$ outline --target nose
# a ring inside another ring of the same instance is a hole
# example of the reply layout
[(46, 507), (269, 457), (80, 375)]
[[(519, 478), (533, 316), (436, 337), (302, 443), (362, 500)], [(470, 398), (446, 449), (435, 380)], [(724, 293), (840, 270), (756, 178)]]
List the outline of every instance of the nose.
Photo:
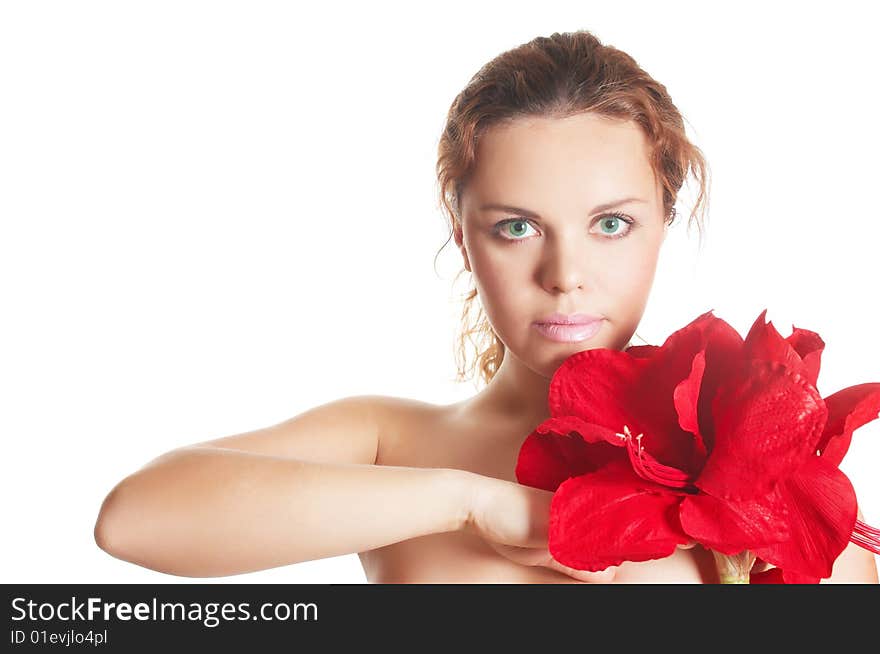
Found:
[(549, 240), (542, 259), (539, 273), (541, 285), (550, 293), (569, 293), (577, 289), (582, 289), (584, 285), (588, 267), (586, 247), (574, 237), (559, 236), (553, 240)]

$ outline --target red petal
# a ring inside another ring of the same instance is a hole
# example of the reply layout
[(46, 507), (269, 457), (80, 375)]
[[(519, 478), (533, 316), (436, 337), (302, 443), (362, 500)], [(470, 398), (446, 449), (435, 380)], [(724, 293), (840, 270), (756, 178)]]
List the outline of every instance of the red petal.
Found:
[(688, 377), (676, 386), (674, 392), (674, 403), (679, 420), (679, 424), (682, 429), (694, 434), (695, 438), (696, 452), (699, 457), (700, 463), (704, 463), (707, 452), (700, 432), (698, 416), (698, 406), (702, 379), (705, 367), (705, 351), (700, 351), (693, 359), (691, 371)]
[(636, 358), (649, 358), (656, 355), (661, 348), (659, 346), (651, 345), (642, 345), (638, 346), (630, 346), (624, 350), (626, 353)]
[[(640, 359), (623, 352), (602, 348), (596, 348), (575, 353), (564, 360), (552, 377), (548, 395), (548, 406), (552, 416), (577, 416), (589, 423), (594, 423), (615, 431), (620, 431), (626, 423), (633, 429), (635, 417), (645, 413), (646, 398), (638, 395), (636, 389), (651, 359)], [(645, 426), (642, 422), (638, 427), (643, 430)]]
[(848, 544), (857, 516), (856, 496), (850, 481), (842, 471), (822, 457), (812, 456), (793, 476), (779, 483), (778, 489), (787, 506), (789, 536), (785, 541), (752, 550), (762, 559), (783, 569), (788, 580), (797, 573), (819, 578), (831, 577), (833, 563)]
[[(713, 345), (728, 344), (735, 338), (740, 346), (743, 340), (729, 324), (713, 315), (711, 310), (699, 316), (686, 326), (672, 333), (661, 347), (651, 345), (631, 346), (622, 352), (600, 348), (578, 352), (567, 358), (556, 371), (550, 385), (549, 404), (551, 415), (579, 415), (589, 422), (594, 422), (618, 430), (617, 424), (624, 416), (602, 413), (605, 404), (596, 405), (591, 403), (600, 395), (607, 397), (611, 393), (611, 405), (621, 401), (617, 394), (621, 388), (632, 391), (632, 386), (650, 370), (654, 371), (652, 384), (663, 378), (667, 383), (659, 388), (672, 388), (689, 374), (694, 356), (712, 340)], [(600, 379), (609, 375), (614, 377), (610, 380)], [(609, 388), (596, 387), (600, 383), (605, 384)]]
[(866, 383), (845, 388), (824, 399), (828, 412), (828, 419), (822, 436), (817, 445), (823, 458), (835, 465), (839, 465), (849, 448), (853, 431), (865, 424), (877, 418), (880, 410), (880, 383)]
[[(705, 448), (695, 435), (681, 428), (673, 397), (675, 386), (690, 375), (695, 356), (705, 349), (707, 366), (716, 361), (709, 379), (708, 391), (714, 391), (719, 380), (728, 376), (727, 369), (740, 358), (742, 339), (729, 324), (712, 315), (711, 311), (703, 314), (686, 326), (670, 335), (660, 348), (653, 346), (633, 346), (623, 352), (599, 348), (576, 353), (567, 358), (557, 370), (551, 381), (548, 400), (552, 416), (575, 415), (618, 432), (626, 425), (634, 435), (643, 434), (642, 444), (653, 457), (663, 464), (696, 474), (703, 465)], [(709, 407), (701, 397), (700, 404), (708, 414)], [(702, 439), (706, 439), (706, 431), (701, 428)]]
[(814, 386), (807, 380), (779, 363), (754, 360), (743, 368), (743, 374), (730, 379), (720, 387), (711, 408), (715, 421), (715, 443), (696, 485), (710, 495), (727, 499), (744, 499), (768, 493), (776, 483), (794, 472), (812, 455), (826, 420), (826, 407)]
[(786, 339), (802, 359), (805, 376), (809, 379), (816, 385), (820, 369), (821, 361), (821, 356), (824, 349), (825, 343), (817, 333), (796, 327), (792, 324), (792, 334)]
[(783, 583), (790, 584), (817, 584), (821, 582), (819, 577), (812, 576), (789, 570), (783, 570), (782, 573), (783, 579)]
[(759, 573), (754, 573), (750, 575), (750, 584), (819, 584), (820, 578), (789, 571), (784, 571), (780, 568), (771, 568), (767, 570)]
[(614, 430), (593, 423), (589, 423), (576, 416), (559, 416), (547, 419), (536, 427), (535, 431), (541, 434), (553, 433), (561, 435), (565, 435), (574, 432), (580, 435), (588, 443), (607, 442), (622, 448), (622, 441)]
[(684, 361), (682, 352), (670, 352), (650, 358), (636, 358), (624, 352), (599, 348), (574, 353), (562, 363), (551, 380), (548, 403), (552, 416), (573, 415), (620, 433), (626, 425), (633, 435), (644, 434), (642, 445), (660, 462), (679, 469), (693, 471), (696, 445), (695, 436), (682, 430), (679, 426), (673, 399), (674, 386), (688, 375), (692, 358)]
[(792, 326), (793, 332), (788, 338), (783, 338), (773, 325), (772, 321), (765, 324), (766, 308), (754, 322), (744, 342), (745, 354), (746, 358), (773, 361), (783, 364), (799, 374), (803, 375), (811, 384), (816, 385), (819, 372), (821, 354), (825, 344), (817, 333)]
[(782, 541), (787, 536), (786, 515), (786, 505), (778, 493), (772, 492), (767, 495), (744, 501), (726, 501), (707, 495), (688, 496), (683, 500), (680, 511), (681, 524), (685, 532), (692, 538), (710, 549), (729, 555)]
[(704, 324), (703, 337), (706, 365), (701, 381), (700, 396), (697, 415), (698, 415), (702, 442), (707, 451), (711, 451), (714, 444), (714, 423), (711, 412), (713, 400), (719, 386), (737, 372), (743, 363), (743, 339), (735, 329), (720, 319)]
[(638, 478), (627, 464), (615, 462), (609, 464), (597, 472), (569, 479), (559, 486), (551, 502), (548, 544), (551, 555), (563, 565), (581, 570), (597, 571), (627, 561), (642, 561), (666, 557), (674, 552), (677, 545), (689, 543), (689, 539), (682, 531), (677, 516), (680, 496), (664, 492), (663, 488)]
[(761, 572), (750, 574), (750, 584), (781, 584), (785, 583), (781, 568), (771, 568)]
[(708, 340), (716, 340), (718, 335), (723, 333), (732, 328), (723, 320), (713, 315), (713, 309), (702, 314), (681, 329), (675, 331), (667, 338), (662, 347), (663, 350), (690, 350), (691, 356), (703, 348)]
[(614, 459), (627, 460), (626, 449), (603, 442), (595, 443), (587, 443), (576, 432), (569, 435), (567, 431), (563, 435), (552, 433), (542, 434), (536, 429), (525, 440), (519, 451), (515, 472), (518, 482), (524, 485), (551, 491), (555, 491), (561, 483), (570, 477), (592, 472)]

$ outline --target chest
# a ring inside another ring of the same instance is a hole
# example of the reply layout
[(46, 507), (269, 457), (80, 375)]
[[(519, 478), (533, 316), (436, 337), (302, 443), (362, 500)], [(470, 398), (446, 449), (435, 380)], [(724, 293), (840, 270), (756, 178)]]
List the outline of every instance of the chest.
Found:
[(426, 412), (400, 416), (384, 429), (376, 462), (382, 465), (455, 468), (510, 481), (516, 481), (515, 469), (520, 446), (532, 429), (532, 425), (510, 423), (504, 424), (467, 417), (460, 417), (439, 412)]
[[(516, 481), (515, 468), (521, 443), (531, 431), (533, 425), (489, 423), (428, 413), (401, 416), (382, 433), (377, 461), (381, 465), (456, 468), (509, 481)], [(378, 583), (581, 583), (568, 576), (543, 567), (524, 566), (510, 561), (495, 551), (478, 536), (469, 532), (455, 532), (418, 537), (359, 554), (369, 582)], [(710, 553), (699, 548), (678, 551), (667, 559), (637, 563), (624, 563), (618, 570), (617, 581), (623, 583), (644, 583), (674, 581), (698, 583), (710, 578), (715, 568)]]

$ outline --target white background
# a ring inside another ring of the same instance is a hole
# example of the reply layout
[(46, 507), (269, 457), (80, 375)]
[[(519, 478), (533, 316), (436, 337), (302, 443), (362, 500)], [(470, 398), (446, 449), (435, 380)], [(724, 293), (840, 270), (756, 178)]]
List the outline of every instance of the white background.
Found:
[[(5, 582), (364, 582), (356, 554), (213, 580), (173, 577), (115, 559), (95, 546), (92, 529), (102, 500), (116, 482), (164, 451), (180, 445), (268, 426), (336, 397), (373, 392), (447, 404), (475, 392), (472, 383), (455, 384), (453, 347), (467, 275), (451, 286), (462, 260), (452, 242), (433, 260), (448, 235), (437, 201), (434, 171), (437, 142), (452, 99), (484, 62), (534, 37), (584, 28), (629, 53), (670, 91), (714, 174), (708, 231), (702, 252), (681, 221), (668, 238), (639, 336), (655, 344), (709, 308), (744, 334), (762, 309), (785, 337), (793, 324), (816, 331), (827, 341), (818, 388), (824, 395), (857, 383), (880, 381), (877, 244), (880, 233), (876, 67), (880, 51), (866, 2), (738, 4), (722, 10), (706, 2), (438, 3), (432, 5), (153, 1), (149, 2), (4, 2), (0, 7), (0, 349), (0, 435), (2, 439), (2, 528), (0, 578)], [(877, 420), (858, 430), (842, 467), (852, 480), (867, 521), (880, 525), (880, 425)]]

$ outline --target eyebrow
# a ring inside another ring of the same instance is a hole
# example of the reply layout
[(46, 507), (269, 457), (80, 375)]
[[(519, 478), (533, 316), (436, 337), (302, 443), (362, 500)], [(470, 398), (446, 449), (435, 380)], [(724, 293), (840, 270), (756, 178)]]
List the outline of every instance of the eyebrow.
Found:
[[(533, 211), (509, 205), (494, 203), (488, 203), (480, 207), (480, 211), (496, 210), (520, 214), (527, 217), (535, 218), (539, 217), (537, 213)], [(608, 202), (594, 207), (590, 213), (593, 214), (603, 211), (629, 203), (636, 202), (641, 202), (645, 204), (646, 200), (639, 198), (631, 197)]]

